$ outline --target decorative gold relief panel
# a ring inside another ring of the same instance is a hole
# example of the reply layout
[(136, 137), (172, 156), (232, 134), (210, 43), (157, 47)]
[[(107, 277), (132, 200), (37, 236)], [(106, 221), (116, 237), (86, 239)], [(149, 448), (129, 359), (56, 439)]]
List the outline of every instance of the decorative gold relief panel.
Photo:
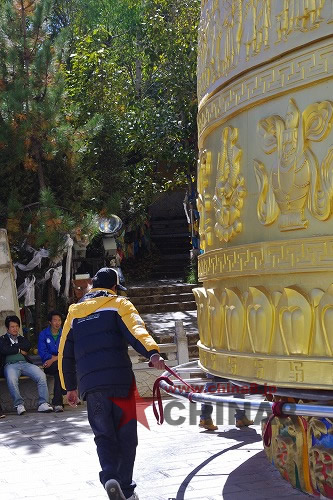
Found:
[(332, 419), (326, 418), (319, 418), (313, 417), (308, 419), (307, 432), (307, 442), (309, 459), (311, 482), (319, 491), (324, 498), (332, 498), (333, 486), (333, 423)]
[(210, 310), (208, 306), (208, 297), (207, 292), (205, 288), (194, 288), (193, 292), (196, 301), (198, 314), (198, 322), (202, 325), (200, 334), (203, 342), (206, 346), (211, 346), (211, 329)]
[[(199, 344), (199, 362), (203, 369), (215, 375), (249, 383), (268, 384), (274, 393), (274, 386), (304, 389), (332, 390), (333, 382), (333, 134), (333, 0), (202, 0), (198, 56), (198, 139), (200, 154), (198, 176), (201, 246), (205, 253), (199, 256), (199, 278), (204, 285), (194, 291), (198, 306)], [(333, 421), (328, 419), (294, 417), (274, 419), (272, 445), (265, 450), (285, 479), (308, 493), (333, 498)]]
[(223, 129), (221, 135), (221, 149), (217, 155), (214, 163), (212, 159), (212, 153), (207, 149), (200, 151), (198, 165), (198, 181), (197, 185), (198, 193), (197, 203), (200, 216), (199, 232), (200, 236), (200, 246), (205, 252), (218, 241), (228, 242), (242, 230), (241, 211), (246, 193), (244, 176), (240, 173), (241, 167), (242, 150), (237, 146), (238, 129), (230, 126)]
[(213, 230), (213, 224), (212, 215), (213, 211), (212, 196), (209, 189), (212, 177), (212, 168), (211, 151), (204, 150), (199, 153), (198, 170), (198, 178), (197, 185), (198, 193), (197, 204), (200, 215), (200, 223), (199, 227), (200, 243), (202, 249), (206, 250), (208, 246), (212, 246), (214, 237)]
[(213, 200), (216, 221), (215, 226), (215, 233), (220, 241), (229, 242), (242, 228), (242, 224), (240, 220), (240, 215), (243, 204), (243, 199), (246, 193), (244, 177), (240, 173), (240, 164), (242, 155), (242, 151), (236, 144), (238, 136), (238, 129), (231, 127), (225, 127), (222, 133), (222, 151), (218, 157), (215, 193)]
[(285, 287), (280, 290), (272, 290), (261, 286), (245, 289), (217, 287), (208, 289), (202, 288), (194, 290), (199, 308), (198, 320), (200, 336), (200, 351), (206, 351), (205, 358), (200, 358), (203, 366), (209, 371), (213, 369), (221, 374), (230, 375), (230, 368), (232, 364), (233, 376), (246, 380), (254, 379), (269, 382), (279, 381), (282, 385), (302, 385), (303, 382), (318, 387), (333, 383), (333, 362), (331, 357), (332, 347), (331, 335), (333, 318), (333, 283), (326, 291), (316, 288), (306, 291), (296, 286)]
[(313, 492), (305, 477), (304, 464), (304, 453), (306, 434), (303, 427), (301, 418), (293, 416), (287, 418), (279, 419), (279, 423), (275, 422), (279, 429), (279, 433), (275, 438), (274, 463), (283, 477), (288, 479), (291, 484), (295, 487), (299, 487), (303, 491)]
[(209, 329), (211, 332), (214, 331), (214, 335), (211, 342), (213, 348), (222, 349), (231, 347), (227, 343), (225, 324), (226, 300), (227, 296), (226, 292), (218, 288), (216, 289), (207, 289), (208, 304), (209, 312), (209, 320), (210, 324)]
[(250, 383), (267, 384), (271, 386), (298, 388), (320, 389), (331, 390), (333, 382), (333, 363), (331, 358), (300, 356), (283, 356), (243, 353), (208, 349), (199, 341), (198, 345), (199, 349), (199, 363), (202, 368), (208, 372), (221, 377), (232, 378)]
[(199, 105), (198, 122), (200, 155), (198, 177), (201, 246), (205, 253), (199, 256), (199, 277), (204, 286), (196, 290), (200, 336), (200, 360), (203, 367), (214, 374), (242, 380), (277, 383), (290, 387), (332, 388), (333, 380), (333, 228), (333, 86), (333, 0), (203, 0), (199, 36), (198, 73), (198, 93)]
[(320, 498), (332, 498), (331, 494), (333, 489), (333, 448), (328, 449), (321, 446), (313, 446), (310, 451), (309, 455), (311, 476), (313, 482), (318, 488), (320, 492), (323, 496)]
[[(307, 418), (293, 416), (291, 417), (274, 417), (271, 424), (272, 434), (272, 439), (269, 447), (265, 446), (265, 452), (269, 460), (279, 471), (282, 477), (291, 483), (294, 487), (311, 494), (315, 494), (319, 496), (317, 492), (313, 487), (316, 483), (311, 483), (309, 461), (308, 447), (312, 441), (309, 438)], [(262, 431), (266, 422), (265, 419), (262, 423)]]
[(198, 262), (198, 269), (199, 279), (203, 281), (211, 279), (230, 278), (245, 276), (298, 273), (314, 273), (333, 270), (333, 236), (317, 236), (319, 237), (253, 243), (210, 251), (200, 256)]
[(290, 50), (295, 49), (331, 34), (332, 10), (332, 0), (212, 0), (202, 4), (202, 12), (199, 30), (198, 57), (198, 95), (200, 101), (230, 79), (254, 66), (278, 56)]
[[(241, 293), (238, 289), (230, 289), (226, 288), (225, 291), (226, 295), (225, 308), (225, 327), (228, 349), (231, 351), (241, 350), (243, 344), (245, 329), (245, 316), (244, 305)], [(237, 331), (237, 336), (233, 333)]]
[(316, 155), (311, 147), (311, 142), (319, 142), (326, 138), (330, 132), (333, 120), (333, 107), (331, 101), (324, 101), (312, 104), (306, 108), (302, 114), (302, 121), (300, 112), (294, 99), (290, 98), (285, 120), (278, 115), (272, 115), (259, 121), (258, 129), (262, 136), (263, 151), (268, 155), (275, 153), (274, 165), (268, 174), (263, 163), (257, 160), (254, 161), (255, 172), (260, 192), (257, 207), (258, 220), (265, 225), (270, 225), (275, 221), (280, 213), (280, 231), (287, 231), (307, 228), (308, 220), (303, 216), (306, 205), (312, 215), (319, 220), (327, 220), (332, 214), (333, 182), (333, 146), (330, 146), (320, 164)]
[(315, 85), (331, 76), (333, 72), (333, 40), (323, 40), (308, 48), (300, 50), (274, 62), (270, 62), (241, 76), (224, 87), (216, 94), (202, 104), (198, 114), (198, 122), (199, 144), (201, 145), (210, 130), (223, 123), (236, 114), (275, 97), (275, 98), (288, 92), (294, 92), (299, 88)]
[(332, 335), (333, 329), (333, 285), (331, 285), (325, 293), (320, 290), (317, 291), (318, 302), (318, 306), (316, 312), (316, 318), (318, 319), (318, 323), (317, 328), (321, 335), (317, 338), (313, 340), (312, 349), (315, 354), (321, 353), (326, 351), (328, 355), (332, 356), (333, 350), (333, 339)]
[(263, 287), (249, 287), (246, 306), (247, 318), (247, 330), (252, 352), (265, 353), (270, 352), (274, 330), (275, 320), (275, 309), (269, 292)]
[(294, 353), (307, 355), (309, 352), (310, 336), (313, 329), (313, 323), (312, 325), (313, 316), (309, 300), (303, 292), (294, 287), (284, 288), (282, 296), (277, 306), (277, 312), (279, 324), (279, 330), (286, 354)]

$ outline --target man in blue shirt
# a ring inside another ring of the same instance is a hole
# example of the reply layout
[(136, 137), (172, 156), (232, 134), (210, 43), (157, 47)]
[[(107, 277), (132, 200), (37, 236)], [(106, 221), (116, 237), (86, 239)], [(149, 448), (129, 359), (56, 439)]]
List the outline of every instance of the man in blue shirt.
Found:
[(63, 394), (65, 394), (61, 387), (58, 369), (58, 352), (62, 329), (62, 317), (60, 312), (53, 310), (48, 315), (49, 326), (40, 332), (38, 343), (38, 351), (42, 361), (45, 373), (54, 377), (54, 393), (52, 401), (55, 412), (61, 412), (64, 410), (63, 403)]

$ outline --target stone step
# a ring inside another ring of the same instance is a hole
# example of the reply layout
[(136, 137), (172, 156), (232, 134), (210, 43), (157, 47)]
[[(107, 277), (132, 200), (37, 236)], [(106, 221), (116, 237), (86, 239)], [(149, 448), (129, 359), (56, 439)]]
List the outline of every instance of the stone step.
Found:
[(170, 227), (172, 228), (163, 228), (152, 230), (151, 231), (151, 238), (154, 238), (160, 236), (166, 236), (166, 235), (171, 239), (180, 235), (183, 237), (190, 237), (190, 234), (187, 228), (181, 228), (183, 227), (175, 228)]
[(164, 247), (169, 248), (167, 249), (187, 248), (191, 248), (191, 242), (189, 234), (187, 234), (185, 238), (172, 235), (171, 237), (169, 236), (164, 237), (164, 235), (158, 235), (155, 239), (156, 243), (164, 242), (163, 243)]
[(184, 329), (187, 335), (198, 335), (197, 312), (198, 311), (194, 310), (193, 311), (169, 312), (145, 313), (141, 315), (148, 329), (154, 333), (161, 343), (173, 342), (175, 333), (175, 320), (183, 320)]
[(166, 241), (166, 245), (162, 244), (156, 245), (156, 246), (161, 257), (163, 257), (166, 255), (174, 256), (175, 255), (180, 255), (189, 257), (190, 251), (192, 247), (191, 246), (189, 242), (185, 242), (180, 244), (181, 245), (175, 245), (169, 244), (168, 246)]
[(156, 284), (144, 286), (130, 286), (126, 288), (128, 288), (127, 295), (130, 297), (147, 296), (156, 295), (160, 295), (188, 293), (192, 292), (192, 289), (198, 286), (198, 285), (180, 283), (168, 285), (159, 285), (157, 282)]
[(136, 306), (140, 314), (147, 313), (167, 312), (188, 311), (192, 311), (196, 310), (196, 301), (185, 301), (187, 302), (162, 303), (164, 304), (157, 303), (146, 305), (138, 305)]
[(176, 312), (161, 312), (149, 314), (142, 314), (141, 316), (148, 330), (154, 337), (159, 344), (170, 343), (174, 343), (175, 329), (175, 321), (181, 319), (183, 323), (188, 342), (190, 359), (198, 358), (198, 351), (197, 342), (199, 339), (197, 320), (197, 314), (196, 309), (192, 311)]
[(181, 302), (193, 302), (194, 298), (193, 294), (191, 291), (190, 293), (172, 294), (165, 295), (157, 294), (159, 295), (154, 295), (134, 297), (129, 296), (129, 298), (134, 305), (138, 307), (141, 305), (152, 304), (161, 304)]
[(169, 252), (161, 255), (159, 257), (159, 261), (157, 262), (167, 262), (171, 260), (179, 262), (185, 261), (187, 262), (190, 258), (189, 252), (187, 251), (183, 253), (173, 253)]
[[(173, 343), (175, 342), (175, 337), (173, 331), (168, 331), (166, 328), (163, 332), (163, 330), (158, 333), (154, 333), (154, 337), (158, 343), (162, 344)], [(185, 327), (185, 329), (186, 335), (188, 339), (188, 345), (196, 345), (199, 339), (199, 335), (198, 331), (194, 332), (194, 331), (187, 332)], [(146, 323), (147, 330), (151, 331), (152, 326)]]
[(150, 278), (158, 280), (163, 279), (167, 280), (168, 279), (176, 279), (183, 280), (185, 277), (185, 271), (181, 269), (180, 270), (176, 269), (168, 271), (152, 271), (150, 274)]
[(181, 228), (181, 231), (175, 231), (171, 230), (171, 229), (167, 231), (163, 230), (156, 232), (151, 232), (151, 240), (164, 239), (173, 241), (177, 239), (181, 239), (190, 238), (190, 233)]
[(178, 260), (172, 261), (172, 259), (169, 259), (164, 262), (158, 261), (154, 266), (154, 271), (166, 272), (175, 270), (176, 269), (180, 271), (185, 271), (186, 267), (190, 266), (190, 259), (186, 260)]
[(155, 220), (151, 220), (150, 227), (154, 229), (156, 228), (160, 228), (173, 227), (171, 228), (178, 227), (184, 227), (188, 228), (188, 224), (186, 220), (187, 219), (181, 218), (183, 219), (175, 219)]

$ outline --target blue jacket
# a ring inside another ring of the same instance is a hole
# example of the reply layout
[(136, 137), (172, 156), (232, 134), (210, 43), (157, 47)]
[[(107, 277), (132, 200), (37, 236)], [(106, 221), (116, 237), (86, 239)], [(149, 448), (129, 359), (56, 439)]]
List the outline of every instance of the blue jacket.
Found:
[(128, 343), (143, 356), (147, 358), (154, 354), (159, 352), (159, 347), (147, 331), (143, 321), (132, 303), (124, 297), (117, 296), (112, 290), (100, 289), (93, 289), (84, 296), (79, 303), (71, 305), (65, 322), (59, 348), (58, 366), (60, 378), (62, 385), (67, 391), (76, 389), (78, 384), (83, 399), (88, 392), (107, 389), (110, 397), (127, 397), (133, 381), (134, 376), (128, 350)]
[(44, 364), (48, 359), (51, 359), (52, 355), (57, 356), (58, 354), (59, 346), (62, 330), (60, 330), (60, 334), (56, 342), (55, 342), (51, 332), (51, 327), (49, 326), (41, 331), (39, 335), (38, 344), (38, 352)]

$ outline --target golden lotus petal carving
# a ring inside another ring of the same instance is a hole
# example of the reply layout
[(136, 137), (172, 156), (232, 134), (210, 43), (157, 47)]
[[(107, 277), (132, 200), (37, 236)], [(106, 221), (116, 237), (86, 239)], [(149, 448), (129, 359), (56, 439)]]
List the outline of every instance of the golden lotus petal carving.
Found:
[(312, 325), (312, 311), (310, 303), (303, 292), (295, 288), (284, 288), (282, 296), (278, 306), (278, 312), (280, 331), (285, 349), (287, 354), (309, 354), (309, 348)]
[(212, 333), (211, 341), (213, 347), (219, 349), (227, 348), (226, 336), (225, 331), (225, 302), (227, 297), (225, 292), (220, 289), (207, 289), (209, 314), (210, 330)]
[[(318, 314), (320, 329), (320, 333), (322, 333), (321, 343), (322, 350), (326, 351), (331, 357), (333, 352), (333, 340), (332, 336), (333, 328), (333, 283), (323, 295), (319, 303), (318, 308)], [(315, 348), (320, 348), (316, 339)]]
[[(245, 328), (245, 314), (243, 302), (241, 293), (237, 288), (231, 289), (226, 288), (225, 291), (227, 296), (226, 300), (225, 311), (225, 317), (226, 331), (227, 343), (230, 350), (241, 350), (244, 340)], [(236, 336), (234, 332), (238, 332)]]
[(274, 325), (274, 310), (269, 296), (269, 292), (262, 287), (249, 287), (249, 291), (246, 308), (247, 314), (247, 328), (253, 352), (265, 353), (270, 351)]
[(210, 322), (208, 321), (209, 315), (209, 311), (207, 306), (208, 304), (208, 298), (206, 289), (203, 287), (201, 288), (197, 288), (193, 289), (193, 294), (194, 294), (197, 306), (198, 322), (200, 326), (200, 338), (203, 344), (210, 347), (211, 345), (211, 339)]
[[(308, 294), (296, 287), (285, 287), (282, 293), (276, 290), (272, 291), (264, 287), (250, 287), (242, 292), (237, 288), (197, 288), (193, 290), (197, 304), (200, 336), (202, 344), (217, 351), (236, 351), (246, 353), (258, 353), (276, 355), (332, 356), (333, 350), (333, 284), (325, 291), (315, 288)], [(299, 365), (290, 369), (293, 377), (297, 375), (299, 381), (304, 377), (298, 371), (304, 369)]]

